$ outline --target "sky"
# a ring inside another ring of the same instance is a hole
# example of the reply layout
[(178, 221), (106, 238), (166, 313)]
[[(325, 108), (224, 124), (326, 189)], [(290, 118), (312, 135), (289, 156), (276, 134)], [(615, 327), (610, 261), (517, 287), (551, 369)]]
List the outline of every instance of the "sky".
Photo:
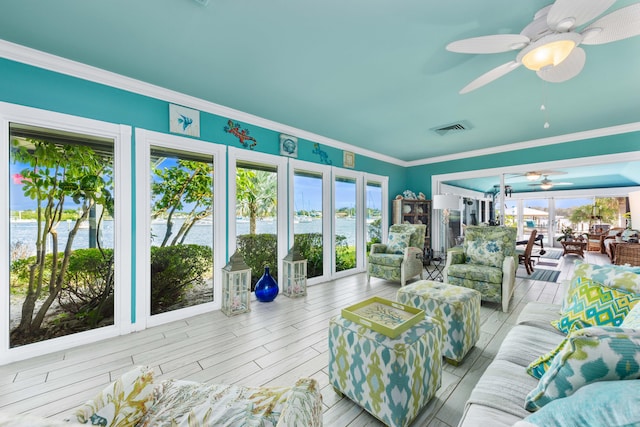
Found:
[[(555, 198), (555, 204), (556, 208), (567, 208), (588, 205), (593, 205), (593, 198)], [(524, 201), (524, 206), (532, 208), (548, 208), (548, 199), (533, 199)]]

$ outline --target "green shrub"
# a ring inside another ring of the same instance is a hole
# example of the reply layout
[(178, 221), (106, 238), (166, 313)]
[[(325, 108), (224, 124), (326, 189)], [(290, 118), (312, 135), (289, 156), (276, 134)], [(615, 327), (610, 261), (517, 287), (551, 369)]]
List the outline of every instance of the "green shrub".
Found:
[(86, 248), (74, 250), (69, 257), (69, 264), (66, 272), (64, 284), (58, 297), (58, 302), (65, 312), (70, 313), (77, 319), (82, 320), (90, 326), (94, 327), (105, 318), (111, 318), (113, 314), (114, 264), (113, 249)]
[(211, 247), (192, 244), (161, 247), (151, 246), (151, 313), (155, 314), (168, 311), (174, 306), (179, 304), (183, 301), (187, 291), (197, 285), (202, 285), (206, 283), (205, 272), (211, 272), (213, 264)]
[(356, 251), (354, 246), (336, 246), (336, 271), (342, 271), (354, 268), (356, 267)]
[(251, 290), (253, 291), (257, 282), (263, 274), (265, 266), (270, 266), (270, 275), (277, 280), (278, 267), (277, 250), (277, 236), (274, 234), (246, 234), (237, 237), (237, 249), (243, 257), (246, 264), (252, 269)]
[(310, 278), (321, 276), (323, 273), (323, 250), (322, 233), (306, 233), (302, 234), (296, 234), (294, 237), (294, 241), (302, 256), (307, 259), (307, 277)]

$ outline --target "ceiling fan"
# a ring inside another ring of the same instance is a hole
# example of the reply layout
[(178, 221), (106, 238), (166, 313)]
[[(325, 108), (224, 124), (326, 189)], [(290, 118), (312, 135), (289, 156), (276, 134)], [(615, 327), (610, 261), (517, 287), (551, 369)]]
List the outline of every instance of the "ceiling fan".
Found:
[(511, 176), (516, 177), (525, 177), (529, 181), (536, 181), (540, 179), (540, 178), (544, 176), (548, 177), (550, 175), (562, 175), (568, 173), (563, 171), (547, 170), (539, 170), (535, 171), (528, 171), (524, 173), (510, 174)]
[(554, 182), (547, 178), (549, 177), (545, 175), (543, 179), (538, 183), (528, 184), (531, 186), (538, 186), (543, 190), (548, 190), (554, 187), (555, 186), (560, 186), (573, 185), (573, 183), (569, 182)]
[(516, 69), (521, 65), (535, 71), (541, 79), (550, 82), (561, 82), (571, 79), (581, 72), (586, 60), (586, 55), (580, 44), (591, 45), (608, 43), (628, 38), (640, 34), (640, 3), (636, 3), (617, 10), (602, 17), (585, 28), (578, 28), (598, 17), (614, 4), (616, 0), (556, 0), (554, 3), (543, 8), (534, 15), (534, 20), (518, 34), (498, 34), (459, 40), (446, 45), (447, 50), (458, 53), (485, 54), (513, 51), (519, 51), (515, 59), (491, 70), (474, 80), (462, 89), (459, 93), (464, 94), (479, 88)]

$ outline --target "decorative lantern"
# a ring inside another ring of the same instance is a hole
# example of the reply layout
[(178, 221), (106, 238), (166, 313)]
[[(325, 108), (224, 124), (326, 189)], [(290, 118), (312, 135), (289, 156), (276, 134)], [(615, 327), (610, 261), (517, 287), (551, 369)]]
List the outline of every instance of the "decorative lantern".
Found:
[(295, 244), (283, 259), (283, 294), (289, 297), (298, 297), (307, 295), (307, 261), (300, 253)]
[(223, 267), (222, 283), (222, 306), (221, 310), (228, 316), (234, 315), (250, 311), (251, 277), (251, 268), (246, 265), (240, 253), (236, 251), (231, 257), (228, 264)]

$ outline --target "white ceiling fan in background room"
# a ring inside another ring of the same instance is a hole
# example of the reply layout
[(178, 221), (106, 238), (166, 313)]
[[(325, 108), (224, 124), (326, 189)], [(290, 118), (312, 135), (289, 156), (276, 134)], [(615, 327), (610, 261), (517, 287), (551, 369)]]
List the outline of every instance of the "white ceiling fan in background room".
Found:
[(507, 174), (512, 177), (525, 177), (529, 181), (536, 181), (540, 179), (544, 176), (547, 177), (550, 175), (562, 175), (567, 174), (567, 172), (554, 170), (538, 170), (534, 171), (528, 171), (523, 173)]
[(533, 183), (528, 185), (531, 186), (536, 186), (543, 190), (548, 190), (554, 187), (555, 186), (566, 186), (573, 185), (573, 183), (569, 182), (554, 182), (549, 179), (548, 176), (545, 175), (543, 179), (538, 183)]
[(584, 28), (580, 28), (597, 18), (614, 4), (616, 0), (556, 0), (556, 2), (539, 10), (534, 16), (534, 20), (522, 30), (520, 34), (498, 34), (459, 40), (451, 43), (445, 48), (451, 52), (477, 54), (487, 54), (511, 51), (519, 51), (515, 59), (493, 69), (474, 80), (462, 89), (459, 93), (464, 94), (479, 88), (507, 74), (522, 65), (536, 72), (541, 79), (550, 82), (561, 82), (571, 79), (580, 73), (586, 61), (586, 53), (579, 45), (592, 45), (610, 43), (640, 34), (640, 3), (636, 3), (617, 10), (602, 17)]

